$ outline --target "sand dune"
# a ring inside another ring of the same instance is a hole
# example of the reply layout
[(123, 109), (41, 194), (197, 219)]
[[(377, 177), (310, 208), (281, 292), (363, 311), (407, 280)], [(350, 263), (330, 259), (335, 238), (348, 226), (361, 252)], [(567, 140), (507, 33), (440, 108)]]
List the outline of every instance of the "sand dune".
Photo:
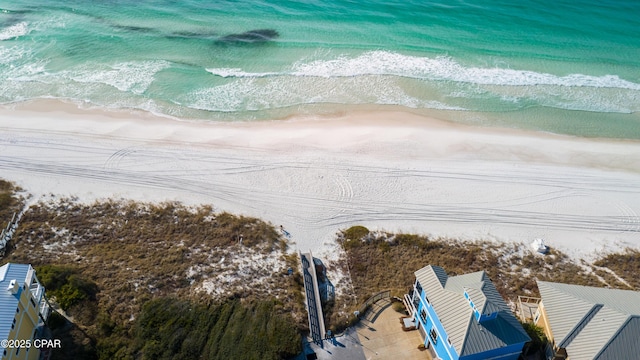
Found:
[(86, 201), (109, 197), (156, 201), (176, 200), (188, 203), (211, 203), (216, 209), (260, 217), (283, 226), (292, 234), (297, 248), (322, 253), (339, 229), (360, 223), (373, 229), (398, 230), (470, 239), (527, 242), (541, 236), (551, 245), (582, 257), (601, 250), (615, 250), (625, 246), (640, 247), (640, 142), (591, 140), (496, 129), (479, 129), (449, 124), (396, 111), (355, 113), (332, 118), (237, 124), (184, 122), (123, 113), (112, 114), (95, 111), (80, 111), (63, 104), (48, 101), (0, 110), (0, 177), (14, 181), (38, 197), (52, 193), (58, 196), (76, 196)]

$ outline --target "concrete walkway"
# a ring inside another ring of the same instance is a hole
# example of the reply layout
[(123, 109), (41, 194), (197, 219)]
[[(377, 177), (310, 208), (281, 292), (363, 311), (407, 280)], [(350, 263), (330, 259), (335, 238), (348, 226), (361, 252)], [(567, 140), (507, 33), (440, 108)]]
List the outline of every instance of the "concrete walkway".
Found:
[(418, 330), (404, 332), (402, 328), (400, 321), (401, 314), (392, 309), (390, 300), (381, 300), (374, 304), (364, 317), (356, 326), (356, 331), (364, 352), (366, 359), (384, 359), (423, 360), (432, 359), (428, 351), (421, 351), (417, 348), (423, 341)]
[[(418, 330), (403, 332), (400, 320), (401, 314), (392, 309), (390, 299), (375, 302), (356, 326), (348, 329), (342, 334), (333, 339), (323, 340), (320, 345), (309, 340), (304, 343), (304, 354), (314, 353), (317, 360), (359, 360), (380, 359), (403, 360), (432, 360), (428, 350), (420, 351), (417, 347), (423, 341)], [(306, 359), (305, 355), (300, 355), (299, 360)]]
[(306, 354), (315, 353), (316, 359), (321, 360), (364, 360), (366, 359), (362, 344), (361, 344), (357, 334), (355, 328), (349, 328), (342, 334), (332, 339), (328, 339), (323, 341), (321, 346), (313, 342), (306, 342), (304, 345), (304, 353)]

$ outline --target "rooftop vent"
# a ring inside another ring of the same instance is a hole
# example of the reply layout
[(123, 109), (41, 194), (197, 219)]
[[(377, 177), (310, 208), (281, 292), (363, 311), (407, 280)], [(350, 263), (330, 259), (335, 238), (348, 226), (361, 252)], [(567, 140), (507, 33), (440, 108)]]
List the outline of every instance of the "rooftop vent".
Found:
[(6, 290), (12, 294), (14, 295), (17, 294), (18, 291), (20, 287), (16, 279), (12, 279), (14, 280), (11, 280), (9, 285)]

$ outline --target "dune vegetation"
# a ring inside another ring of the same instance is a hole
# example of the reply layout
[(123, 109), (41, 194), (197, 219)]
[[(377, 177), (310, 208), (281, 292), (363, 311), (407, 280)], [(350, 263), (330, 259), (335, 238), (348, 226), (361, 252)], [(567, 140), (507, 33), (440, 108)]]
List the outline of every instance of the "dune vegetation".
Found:
[[(286, 240), (273, 226), (258, 219), (217, 212), (210, 206), (187, 207), (178, 203), (155, 204), (108, 200), (87, 204), (76, 200), (51, 197), (27, 208), (2, 262), (32, 263), (57, 311), (48, 319), (53, 336), (63, 340), (63, 347), (52, 354), (54, 359), (254, 359), (286, 359), (301, 351), (301, 337), (308, 329), (298, 256), (288, 250)], [(429, 264), (441, 266), (452, 276), (482, 270), (486, 271), (504, 298), (513, 304), (518, 295), (539, 296), (535, 280), (640, 290), (638, 250), (629, 249), (619, 254), (608, 254), (593, 262), (573, 259), (555, 249), (545, 256), (533, 252), (526, 244), (467, 241), (407, 234), (373, 232), (362, 226), (354, 226), (338, 233), (336, 239), (342, 250), (337, 260), (325, 260), (330, 273), (342, 275), (336, 282), (336, 298), (324, 307), (327, 328), (337, 333), (355, 321), (353, 314), (371, 295), (389, 289), (393, 296), (401, 296), (411, 288), (415, 271)], [(0, 180), (0, 220), (6, 223), (14, 213), (24, 208), (25, 199), (13, 184)]]
[(10, 182), (0, 179), (0, 230), (5, 229), (14, 214), (18, 212), (22, 209), (24, 202), (24, 198), (20, 194), (20, 189)]
[[(279, 359), (297, 354), (301, 349), (301, 334), (307, 327), (301, 277), (297, 270), (298, 256), (288, 254), (286, 241), (272, 225), (257, 219), (216, 212), (209, 206), (190, 208), (177, 203), (147, 204), (122, 201), (105, 201), (88, 204), (66, 199), (36, 203), (26, 210), (3, 262), (31, 263), (36, 269), (38, 277), (48, 290), (47, 294), (59, 310), (51, 319), (54, 337), (63, 339), (63, 347), (54, 353), (53, 359), (220, 359), (225, 354), (237, 359), (250, 358)], [(295, 269), (294, 275), (289, 275), (288, 268)]]
[(355, 226), (338, 233), (338, 240), (346, 255), (333, 266), (341, 267), (343, 272), (350, 274), (353, 292), (340, 294), (331, 309), (342, 309), (328, 314), (330, 327), (338, 331), (352, 320), (352, 312), (374, 294), (383, 290), (391, 290), (391, 295), (400, 297), (409, 291), (415, 279), (413, 272), (429, 264), (443, 267), (450, 276), (485, 270), (503, 297), (509, 302), (516, 302), (518, 295), (539, 297), (536, 280), (635, 290), (640, 290), (637, 274), (640, 270), (637, 251), (629, 250), (622, 254), (610, 254), (592, 264), (582, 260), (576, 260), (555, 249), (545, 256), (534, 252), (526, 244), (500, 243), (485, 241), (462, 241), (444, 238), (433, 238), (411, 234), (396, 234), (384, 232), (372, 232), (361, 226)]

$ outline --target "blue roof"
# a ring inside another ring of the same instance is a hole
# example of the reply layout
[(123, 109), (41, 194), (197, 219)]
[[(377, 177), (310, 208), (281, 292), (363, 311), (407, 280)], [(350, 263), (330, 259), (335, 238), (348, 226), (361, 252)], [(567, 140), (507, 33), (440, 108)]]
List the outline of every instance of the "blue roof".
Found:
[[(516, 344), (523, 344), (531, 339), (511, 312), (486, 273), (482, 271), (456, 276), (448, 276), (443, 268), (429, 265), (415, 272), (416, 278), (420, 283), (447, 334), (448, 338), (460, 356), (472, 355)], [(479, 312), (487, 316), (492, 315), (482, 322), (478, 322), (474, 316), (474, 311), (464, 294), (466, 292)]]
[[(20, 264), (8, 263), (0, 267), (0, 339), (7, 339), (14, 319), (16, 314), (16, 310), (22, 290), (22, 285), (24, 284), (31, 267), (29, 264)], [(11, 294), (7, 289), (10, 283), (10, 281), (16, 279), (21, 287), (17, 294)]]

